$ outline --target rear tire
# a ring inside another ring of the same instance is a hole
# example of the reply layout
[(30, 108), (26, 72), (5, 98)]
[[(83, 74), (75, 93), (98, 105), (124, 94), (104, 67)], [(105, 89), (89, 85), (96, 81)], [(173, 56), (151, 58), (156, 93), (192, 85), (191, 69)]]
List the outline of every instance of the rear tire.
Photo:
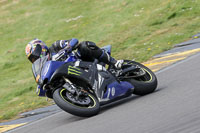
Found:
[(156, 76), (150, 69), (143, 65), (137, 62), (128, 60), (125, 60), (125, 63), (128, 63), (129, 61), (130, 64), (137, 65), (142, 69), (145, 71), (145, 75), (143, 77), (137, 78), (125, 79), (125, 81), (127, 81), (131, 83), (134, 87), (134, 89), (133, 94), (140, 95), (145, 95), (153, 92), (157, 87), (157, 80)]
[(89, 93), (88, 92), (88, 97), (91, 101), (91, 106), (82, 106), (74, 104), (71, 100), (70, 102), (70, 98), (67, 98), (66, 91), (66, 89), (65, 88), (61, 88), (56, 90), (55, 91), (53, 94), (53, 98), (55, 102), (60, 108), (69, 113), (74, 115), (84, 117), (88, 117), (93, 116), (99, 113), (100, 107), (99, 101), (98, 101), (96, 97)]

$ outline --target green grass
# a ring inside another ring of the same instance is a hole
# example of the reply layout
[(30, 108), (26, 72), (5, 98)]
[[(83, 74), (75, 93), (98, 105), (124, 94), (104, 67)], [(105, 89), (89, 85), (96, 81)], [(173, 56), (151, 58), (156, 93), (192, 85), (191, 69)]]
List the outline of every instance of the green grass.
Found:
[[(199, 14), (200, 10), (200, 0), (192, 0), (188, 1), (184, 0), (127, 0), (120, 1), (116, 0), (33, 0), (0, 0), (0, 70), (0, 121), (16, 118), (19, 113), (50, 104), (43, 98), (37, 97), (35, 93), (36, 84), (31, 73), (31, 65), (26, 58), (25, 53), (25, 46), (31, 39), (36, 38), (41, 39), (49, 45), (59, 39), (77, 38), (81, 41), (88, 40), (96, 42), (98, 46), (103, 46), (107, 44), (112, 44), (113, 51), (112, 55), (118, 59), (135, 59), (140, 62), (146, 61), (154, 55), (166, 50), (171, 49), (173, 45), (187, 40), (200, 31), (200, 18)], [(74, 20), (71, 18), (77, 18), (79, 15), (79, 19)]]

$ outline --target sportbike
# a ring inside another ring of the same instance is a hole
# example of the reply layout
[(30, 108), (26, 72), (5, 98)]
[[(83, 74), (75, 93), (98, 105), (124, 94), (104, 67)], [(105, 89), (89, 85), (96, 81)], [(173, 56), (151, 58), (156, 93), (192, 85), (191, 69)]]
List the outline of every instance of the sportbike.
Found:
[[(85, 117), (96, 115), (100, 110), (100, 106), (110, 103), (115, 101), (132, 95), (133, 94), (140, 95), (144, 95), (148, 94), (152, 92), (156, 89), (157, 85), (157, 79), (154, 73), (150, 69), (143, 65), (137, 62), (129, 60), (124, 60), (122, 68), (118, 70), (111, 66), (106, 67), (103, 63), (96, 60), (93, 62), (88, 62), (80, 60), (73, 52), (68, 55), (65, 61), (54, 61), (48, 60), (47, 56), (40, 58), (33, 63), (32, 68), (36, 82), (41, 86), (41, 90), (45, 92), (47, 97), (52, 98), (59, 107), (65, 111), (74, 115)], [(109, 45), (101, 49), (106, 50), (110, 55), (111, 51), (111, 46)]]

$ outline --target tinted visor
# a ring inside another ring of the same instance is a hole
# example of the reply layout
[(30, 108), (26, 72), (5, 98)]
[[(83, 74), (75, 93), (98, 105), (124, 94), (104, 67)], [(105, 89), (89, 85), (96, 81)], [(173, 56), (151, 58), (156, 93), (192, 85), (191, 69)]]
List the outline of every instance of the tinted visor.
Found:
[(38, 57), (39, 59), (42, 51), (42, 48), (40, 44), (37, 44), (34, 50), (28, 58), (32, 63), (38, 59)]

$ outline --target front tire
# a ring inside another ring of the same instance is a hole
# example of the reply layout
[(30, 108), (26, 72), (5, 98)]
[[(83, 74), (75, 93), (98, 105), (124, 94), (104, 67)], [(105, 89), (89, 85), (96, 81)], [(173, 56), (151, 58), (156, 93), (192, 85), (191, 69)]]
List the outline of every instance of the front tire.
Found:
[(143, 65), (137, 62), (128, 60), (125, 60), (125, 63), (133, 65), (136, 65), (140, 67), (140, 69), (146, 73), (143, 76), (139, 77), (132, 78), (126, 79), (124, 80), (129, 82), (135, 87), (133, 93), (133, 94), (140, 95), (144, 95), (154, 92), (157, 87), (157, 80), (156, 76), (150, 69)]
[(69, 92), (64, 88), (62, 88), (55, 90), (55, 92), (53, 94), (53, 98), (55, 102), (60, 108), (69, 113), (74, 115), (84, 117), (88, 117), (93, 116), (99, 113), (100, 107), (99, 101), (98, 101), (96, 97), (89, 93), (86, 94), (88, 94), (87, 96), (87, 100), (89, 99), (91, 103), (89, 104), (91, 105), (87, 105), (81, 106), (81, 103), (80, 105), (75, 103), (76, 102), (73, 102), (72, 98), (70, 98), (69, 94), (68, 96)]

